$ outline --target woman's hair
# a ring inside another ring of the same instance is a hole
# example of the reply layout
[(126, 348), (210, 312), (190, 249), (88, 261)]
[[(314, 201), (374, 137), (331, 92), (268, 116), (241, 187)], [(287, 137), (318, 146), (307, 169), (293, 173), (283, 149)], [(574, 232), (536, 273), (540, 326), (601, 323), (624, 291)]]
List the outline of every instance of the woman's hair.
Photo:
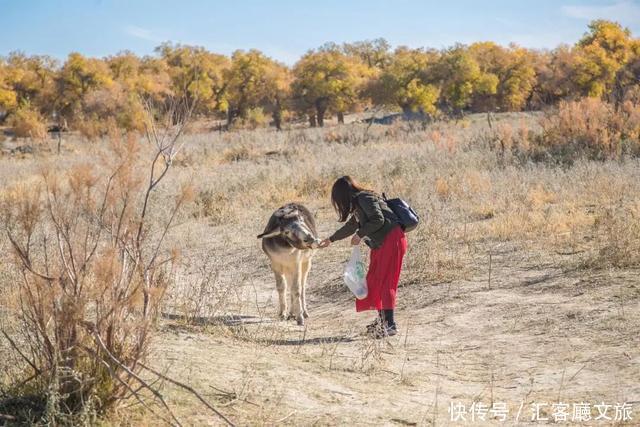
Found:
[(362, 191), (370, 191), (359, 184), (352, 178), (349, 176), (343, 176), (335, 181), (332, 188), (331, 197), (332, 205), (338, 214), (340, 223), (346, 221), (353, 210), (353, 205), (352, 200), (355, 193)]

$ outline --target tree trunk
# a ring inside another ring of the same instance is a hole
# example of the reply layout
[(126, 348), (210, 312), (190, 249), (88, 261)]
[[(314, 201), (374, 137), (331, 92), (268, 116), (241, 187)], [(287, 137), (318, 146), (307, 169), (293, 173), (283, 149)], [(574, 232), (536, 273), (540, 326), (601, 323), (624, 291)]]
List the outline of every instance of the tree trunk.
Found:
[(230, 129), (231, 127), (238, 118), (246, 118), (247, 114), (247, 110), (242, 108), (233, 108), (229, 107), (227, 111), (227, 128)]
[(337, 119), (339, 124), (344, 124), (344, 113), (342, 112), (338, 112), (337, 115)]
[(323, 127), (324, 125), (324, 116), (327, 108), (325, 100), (321, 99), (320, 99), (315, 102), (316, 112), (317, 122), (319, 127)]
[(272, 116), (274, 123), (275, 126), (278, 131), (282, 130), (281, 126), (282, 120), (282, 115), (281, 106), (279, 100), (276, 100), (275, 106), (273, 111)]
[(228, 108), (227, 113), (227, 129), (230, 129), (234, 119), (234, 113), (232, 109), (230, 108)]
[(618, 113), (623, 100), (624, 100), (624, 96), (625, 88), (617, 78), (614, 84), (614, 88), (611, 93), (611, 97), (613, 98), (614, 104), (614, 112)]
[(278, 110), (277, 110), (273, 112), (272, 116), (273, 122), (274, 120), (274, 125), (278, 131), (281, 131), (282, 130), (281, 123), (282, 123), (281, 112)]

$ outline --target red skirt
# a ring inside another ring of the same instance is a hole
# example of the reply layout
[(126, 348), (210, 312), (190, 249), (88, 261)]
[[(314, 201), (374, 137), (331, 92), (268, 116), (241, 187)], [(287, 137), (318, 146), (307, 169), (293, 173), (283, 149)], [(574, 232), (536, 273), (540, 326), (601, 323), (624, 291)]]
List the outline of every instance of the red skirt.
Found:
[(356, 299), (356, 311), (394, 309), (396, 304), (396, 297), (400, 274), (404, 255), (407, 249), (407, 242), (404, 231), (398, 226), (388, 233), (383, 242), (380, 248), (371, 250), (369, 267), (366, 279), (367, 281), (368, 293), (367, 297), (361, 300)]

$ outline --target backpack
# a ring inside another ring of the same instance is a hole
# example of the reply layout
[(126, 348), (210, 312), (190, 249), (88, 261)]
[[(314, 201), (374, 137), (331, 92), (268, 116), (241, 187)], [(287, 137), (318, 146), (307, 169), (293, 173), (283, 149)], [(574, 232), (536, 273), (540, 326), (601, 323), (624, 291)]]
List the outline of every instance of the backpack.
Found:
[(387, 199), (385, 193), (382, 194), (383, 199), (391, 210), (395, 213), (399, 220), (399, 224), (405, 232), (409, 232), (413, 230), (418, 226), (420, 219), (418, 215), (410, 205), (405, 201), (399, 198)]

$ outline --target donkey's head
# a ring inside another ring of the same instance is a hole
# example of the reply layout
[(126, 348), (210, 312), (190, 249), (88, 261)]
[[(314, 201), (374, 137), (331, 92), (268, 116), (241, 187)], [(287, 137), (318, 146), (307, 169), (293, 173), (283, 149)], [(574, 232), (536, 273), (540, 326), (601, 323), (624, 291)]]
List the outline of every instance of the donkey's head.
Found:
[(308, 211), (301, 210), (300, 207), (294, 204), (290, 204), (282, 207), (274, 212), (264, 232), (256, 237), (264, 239), (280, 237), (297, 249), (316, 249), (321, 241), (315, 236), (315, 227)]

